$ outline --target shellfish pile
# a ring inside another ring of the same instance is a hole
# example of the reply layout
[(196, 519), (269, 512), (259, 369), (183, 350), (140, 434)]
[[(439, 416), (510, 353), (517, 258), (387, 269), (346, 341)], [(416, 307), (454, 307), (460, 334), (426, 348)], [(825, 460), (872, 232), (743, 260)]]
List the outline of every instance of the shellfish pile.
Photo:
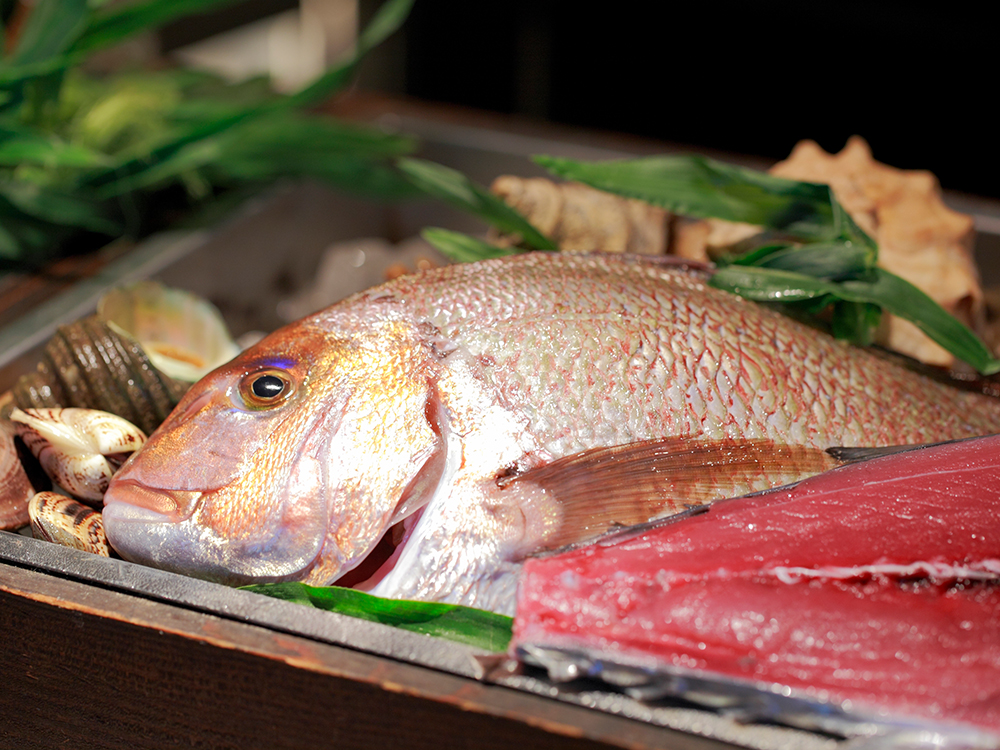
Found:
[[(97, 313), (60, 328), (45, 348), (36, 370), (22, 377), (0, 401), (0, 529), (15, 530), (30, 524), (32, 536), (106, 556), (111, 554), (104, 534), (100, 511), (102, 497), (114, 472), (166, 417), (192, 383), (239, 352), (216, 308), (195, 295), (149, 281), (111, 290), (99, 300)], [(26, 471), (25, 465), (35, 461), (42, 471)], [(43, 486), (42, 470), (57, 492)]]

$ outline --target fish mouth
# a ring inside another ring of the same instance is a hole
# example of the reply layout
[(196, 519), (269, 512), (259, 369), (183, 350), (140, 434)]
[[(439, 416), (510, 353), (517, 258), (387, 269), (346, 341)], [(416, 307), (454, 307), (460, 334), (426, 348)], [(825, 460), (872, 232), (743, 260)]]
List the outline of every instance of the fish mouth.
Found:
[(115, 483), (114, 487), (105, 496), (105, 506), (114, 505), (125, 505), (139, 509), (143, 509), (176, 523), (184, 520), (190, 516), (204, 492), (200, 491), (174, 490), (149, 487), (135, 480), (126, 479)]
[(336, 579), (332, 585), (368, 591), (373, 588), (393, 570), (404, 549), (413, 535), (413, 531), (424, 511), (424, 506), (389, 527), (367, 555), (363, 557), (359, 563)]
[(105, 531), (109, 543), (121, 557), (129, 561), (232, 586), (298, 579), (316, 564), (322, 539), (322, 534), (308, 534), (311, 543), (303, 544), (302, 537), (282, 530), (260, 538), (234, 540), (218, 534), (199, 520), (197, 499), (211, 491), (196, 492), (151, 488), (131, 480), (122, 481), (106, 494), (103, 515)]

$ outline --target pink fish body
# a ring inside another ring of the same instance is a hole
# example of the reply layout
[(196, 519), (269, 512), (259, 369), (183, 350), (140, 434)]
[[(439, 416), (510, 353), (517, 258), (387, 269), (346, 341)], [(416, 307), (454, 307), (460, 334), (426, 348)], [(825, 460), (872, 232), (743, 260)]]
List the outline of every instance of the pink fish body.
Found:
[(525, 563), (515, 623), (516, 645), (585, 650), (615, 661), (696, 670), (757, 683), (786, 685), (822, 699), (849, 700), (872, 715), (888, 711), (919, 717), (964, 722), (1000, 730), (1000, 471), (1000, 435), (909, 451), (839, 468), (792, 486), (715, 504), (704, 513), (645, 531), (633, 536)]
[[(605, 517), (591, 529), (566, 528), (568, 493), (529, 481), (535, 471), (582, 452), (672, 438), (713, 445), (798, 446), (819, 453), (827, 447), (930, 442), (1000, 431), (1000, 401), (948, 388), (827, 337), (772, 311), (707, 286), (707, 272), (647, 259), (538, 253), (439, 269), (399, 279), (353, 297), (278, 331), (199, 382), (113, 483), (106, 497), (105, 517), (110, 541), (125, 558), (230, 583), (294, 579), (325, 585), (351, 571), (377, 595), (461, 602), (510, 612), (520, 560), (528, 552), (622, 522)], [(829, 467), (813, 454), (801, 462), (744, 463), (741, 473), (699, 472), (697, 492), (670, 489), (641, 520), (698, 502), (775, 486)], [(368, 557), (391, 527), (404, 541), (381, 568)], [(585, 460), (574, 465), (577, 478), (589, 470)]]

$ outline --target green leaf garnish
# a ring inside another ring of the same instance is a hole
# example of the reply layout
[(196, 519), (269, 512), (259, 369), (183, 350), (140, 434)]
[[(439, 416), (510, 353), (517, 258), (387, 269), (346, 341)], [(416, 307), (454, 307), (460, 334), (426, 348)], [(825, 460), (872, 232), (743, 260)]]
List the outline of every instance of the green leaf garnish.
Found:
[(717, 218), (788, 231), (800, 237), (815, 240), (832, 240), (839, 234), (828, 186), (777, 178), (765, 173), (726, 164), (698, 156), (665, 156), (601, 162), (584, 162), (546, 156), (535, 156), (534, 161), (553, 173), (607, 192), (638, 199), (685, 216), (697, 218)]
[(495, 613), (458, 605), (381, 598), (353, 589), (337, 587), (316, 587), (297, 582), (269, 583), (241, 587), (246, 590), (308, 606), (458, 642), (480, 649), (496, 652), (505, 651), (511, 638), (512, 619)]
[(833, 334), (860, 344), (869, 343), (872, 330), (879, 321), (870, 308), (875, 307), (912, 322), (933, 340), (958, 358), (970, 364), (986, 376), (1000, 371), (1000, 362), (970, 329), (947, 312), (922, 291), (903, 279), (881, 268), (870, 269), (867, 277), (834, 282), (788, 270), (755, 266), (734, 265), (719, 268), (711, 280), (711, 285), (760, 302), (799, 302), (807, 300), (821, 300), (820, 309), (834, 303)]
[(455, 263), (471, 262), (515, 254), (517, 250), (497, 247), (465, 234), (439, 228), (426, 228), (421, 232), (421, 236)]
[(504, 232), (519, 235), (525, 244), (537, 250), (556, 250), (555, 244), (541, 233), (520, 214), (501, 199), (471, 181), (458, 171), (424, 160), (408, 158), (397, 161), (397, 166), (416, 186), (426, 193), (472, 213)]
[(852, 219), (827, 186), (789, 180), (695, 156), (670, 156), (592, 163), (542, 156), (534, 160), (558, 175), (622, 196), (640, 199), (683, 215), (748, 223), (782, 233), (789, 241), (765, 245), (737, 257), (724, 257), (710, 284), (759, 302), (780, 302), (812, 315), (831, 310), (830, 327), (833, 334), (864, 346), (871, 343), (882, 309), (913, 323), (940, 346), (986, 375), (1000, 371), (1000, 363), (973, 332), (913, 285), (877, 266), (877, 245)]

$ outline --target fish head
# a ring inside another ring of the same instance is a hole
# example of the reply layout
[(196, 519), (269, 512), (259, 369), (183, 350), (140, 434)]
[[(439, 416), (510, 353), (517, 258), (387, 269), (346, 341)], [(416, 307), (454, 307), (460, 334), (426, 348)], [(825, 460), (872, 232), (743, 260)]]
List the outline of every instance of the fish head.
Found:
[(194, 385), (163, 424), (115, 476), (105, 496), (104, 519), (109, 542), (125, 559), (228, 584), (288, 580), (325, 584), (357, 565), (401, 514), (416, 511), (431, 486), (443, 444), (428, 401), (434, 399), (427, 353), (416, 328), (398, 320), (362, 321), (352, 319), (339, 326), (317, 316), (277, 331)]

